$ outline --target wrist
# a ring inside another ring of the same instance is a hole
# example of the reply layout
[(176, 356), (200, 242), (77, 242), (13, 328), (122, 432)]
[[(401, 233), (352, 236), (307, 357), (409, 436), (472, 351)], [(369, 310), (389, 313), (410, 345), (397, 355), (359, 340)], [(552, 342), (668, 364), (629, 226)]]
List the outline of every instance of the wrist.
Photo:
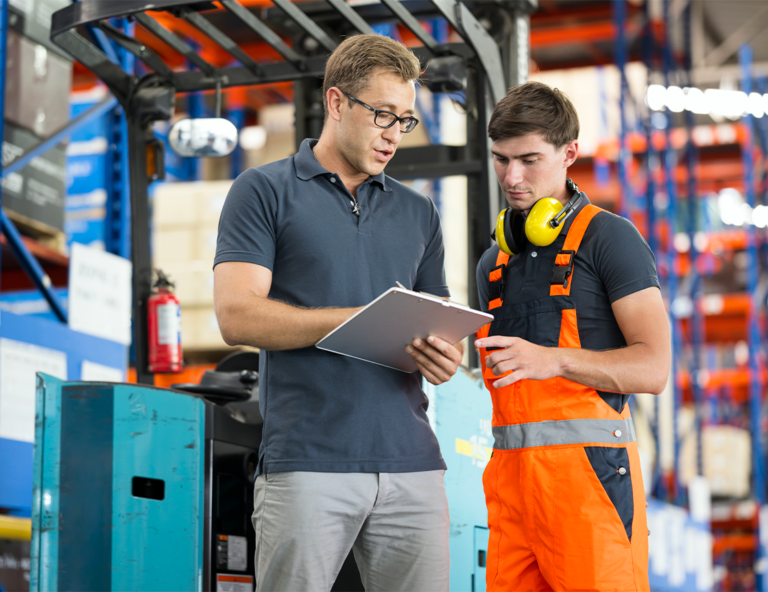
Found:
[(568, 348), (553, 348), (554, 350), (556, 372), (556, 376), (560, 377), (567, 378), (575, 365), (575, 362), (571, 354), (572, 350)]

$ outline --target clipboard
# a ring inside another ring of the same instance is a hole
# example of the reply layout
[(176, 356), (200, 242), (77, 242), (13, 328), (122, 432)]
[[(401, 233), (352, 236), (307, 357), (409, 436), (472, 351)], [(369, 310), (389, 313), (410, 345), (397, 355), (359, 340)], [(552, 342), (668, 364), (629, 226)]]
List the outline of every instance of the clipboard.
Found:
[(416, 338), (424, 339), (433, 334), (452, 344), (456, 343), (492, 320), (494, 316), (432, 295), (416, 292), (402, 288), (392, 287), (327, 335), (316, 344), (317, 348), (369, 362), (408, 373), (416, 371), (417, 367), (412, 358), (404, 349)]

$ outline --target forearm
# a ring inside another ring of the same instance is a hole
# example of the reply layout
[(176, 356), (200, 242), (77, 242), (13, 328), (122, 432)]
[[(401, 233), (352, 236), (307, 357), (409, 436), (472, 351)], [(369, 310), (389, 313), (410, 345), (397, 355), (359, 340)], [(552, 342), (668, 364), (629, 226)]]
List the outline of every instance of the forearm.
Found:
[(666, 385), (669, 368), (668, 360), (663, 356), (663, 352), (655, 352), (645, 344), (634, 344), (628, 347), (605, 351), (594, 351), (582, 349), (551, 348), (559, 366), (558, 375), (571, 381), (603, 391), (627, 394), (638, 393), (647, 393), (660, 394)]
[(304, 348), (313, 345), (360, 309), (353, 308), (304, 309), (255, 295), (234, 301), (217, 303), (216, 312), (223, 339), (229, 345), (248, 345), (267, 350), (284, 350)]

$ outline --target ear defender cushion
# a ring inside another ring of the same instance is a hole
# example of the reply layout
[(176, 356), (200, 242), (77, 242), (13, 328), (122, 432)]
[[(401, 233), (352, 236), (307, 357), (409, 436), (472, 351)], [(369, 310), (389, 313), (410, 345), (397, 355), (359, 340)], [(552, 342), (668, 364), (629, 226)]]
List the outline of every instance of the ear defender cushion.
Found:
[(492, 234), (493, 239), (495, 240), (501, 251), (508, 255), (513, 255), (506, 241), (506, 235), (507, 219), (510, 215), (511, 211), (509, 207), (500, 212), (497, 218), (495, 228)]
[(496, 227), (493, 235), (501, 251), (511, 256), (521, 251), (525, 243), (524, 224), (524, 220), (521, 213), (511, 208), (507, 208), (499, 214), (496, 223)]
[(513, 254), (520, 253), (525, 247), (527, 241), (524, 229), (525, 225), (525, 218), (521, 211), (512, 210), (507, 218), (505, 230), (508, 245)]

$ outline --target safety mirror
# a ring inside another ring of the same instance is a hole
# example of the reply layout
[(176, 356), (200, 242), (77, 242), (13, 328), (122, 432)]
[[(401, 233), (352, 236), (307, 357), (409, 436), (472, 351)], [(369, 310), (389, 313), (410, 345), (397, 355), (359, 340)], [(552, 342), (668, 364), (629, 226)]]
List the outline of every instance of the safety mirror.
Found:
[(225, 157), (232, 153), (238, 142), (238, 132), (234, 124), (224, 118), (189, 118), (177, 121), (172, 127), (169, 134), (169, 143), (173, 151), (178, 155), (184, 157)]

